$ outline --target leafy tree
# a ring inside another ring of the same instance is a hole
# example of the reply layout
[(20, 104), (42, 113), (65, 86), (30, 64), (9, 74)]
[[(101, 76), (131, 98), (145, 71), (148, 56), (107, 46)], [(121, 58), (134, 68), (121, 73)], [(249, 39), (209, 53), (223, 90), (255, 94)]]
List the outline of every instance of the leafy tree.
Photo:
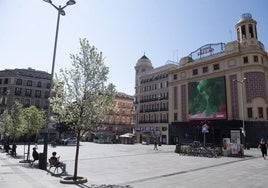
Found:
[(58, 78), (54, 85), (56, 96), (51, 98), (50, 101), (53, 113), (57, 114), (60, 121), (64, 122), (70, 126), (75, 134), (77, 140), (74, 171), (73, 180), (77, 180), (79, 150), (79, 145), (81, 137), (95, 125), (101, 122), (104, 118), (105, 114), (111, 109), (116, 92), (114, 84), (107, 84), (109, 69), (105, 66), (103, 57), (101, 52), (100, 52), (85, 39), (80, 39), (80, 52), (75, 55), (71, 55), (72, 65), (70, 69), (61, 70)]
[(7, 136), (8, 132), (8, 125), (12, 124), (11, 123), (11, 118), (9, 114), (7, 109), (5, 109), (3, 113), (0, 116), (0, 134), (5, 137)]
[(17, 101), (16, 100), (9, 113), (10, 119), (10, 120), (7, 121), (7, 133), (10, 138), (12, 138), (13, 143), (16, 137), (17, 138), (21, 136), (22, 134), (22, 126), (24, 122), (23, 120), (23, 116), (22, 112), (23, 110), (23, 106), (20, 102)]
[(38, 108), (34, 106), (30, 106), (30, 107), (23, 109), (22, 115), (23, 113), (24, 122), (22, 126), (22, 132), (25, 136), (29, 142), (28, 143), (28, 149), (27, 156), (27, 160), (29, 160), (30, 146), (30, 139), (32, 136), (37, 134), (44, 126), (46, 122), (46, 115), (45, 111), (37, 109)]

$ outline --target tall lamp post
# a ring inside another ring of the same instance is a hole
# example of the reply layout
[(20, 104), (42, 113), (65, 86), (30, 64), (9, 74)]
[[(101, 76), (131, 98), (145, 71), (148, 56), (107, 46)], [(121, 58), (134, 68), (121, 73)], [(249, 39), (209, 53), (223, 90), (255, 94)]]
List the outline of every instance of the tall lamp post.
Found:
[(160, 123), (161, 111), (160, 113), (161, 107), (161, 99), (162, 99), (160, 94), (158, 95), (159, 109), (159, 113), (158, 124), (160, 132), (159, 137), (159, 143), (163, 142), (162, 141), (162, 137), (161, 139), (162, 136), (161, 134), (162, 130), (162, 126), (160, 129)]
[(246, 79), (246, 78), (241, 79), (243, 80), (238, 80), (234, 79), (233, 82), (235, 82), (241, 85), (241, 91), (240, 93), (241, 97), (240, 95), (241, 99), (241, 104), (242, 120), (242, 127), (243, 143), (245, 148), (245, 142), (246, 134), (245, 129), (244, 114), (244, 106), (243, 91), (243, 85)]
[[(53, 4), (51, 0), (42, 0), (52, 5), (58, 12), (57, 20), (56, 31), (54, 47), (52, 64), (51, 75), (50, 91), (50, 95), (51, 97), (53, 83), (54, 73), (55, 63), (56, 55), (57, 43), (59, 26), (60, 18), (61, 14), (63, 16), (65, 15), (65, 11), (64, 10), (67, 6), (72, 5), (74, 5), (76, 2), (73, 0), (68, 0), (65, 6), (61, 7), (62, 6), (58, 6), (58, 7)], [(44, 145), (43, 152), (43, 160), (42, 162), (40, 158), (41, 165), (40, 166), (44, 171), (46, 168), (47, 156), (48, 138), (48, 126), (50, 118), (51, 112), (51, 108), (49, 104), (48, 109), (48, 122), (45, 129)]]

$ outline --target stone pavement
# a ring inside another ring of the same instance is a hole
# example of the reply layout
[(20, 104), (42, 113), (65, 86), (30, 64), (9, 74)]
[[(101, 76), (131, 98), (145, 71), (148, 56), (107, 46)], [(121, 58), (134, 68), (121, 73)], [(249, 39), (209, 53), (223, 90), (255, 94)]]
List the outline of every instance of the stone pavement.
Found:
[[(137, 144), (133, 145), (109, 144), (98, 144), (86, 142), (82, 142), (80, 148), (78, 175), (86, 177), (88, 182), (81, 185), (68, 185), (58, 182), (65, 176), (53, 176), (46, 171), (41, 170), (36, 167), (31, 167), (27, 164), (19, 163), (19, 161), (23, 160), (24, 146), (20, 144), (17, 149), (18, 155), (16, 158), (9, 156), (4, 153), (0, 153), (0, 188), (16, 188), (20, 187), (35, 188), (59, 188), (63, 187), (100, 188), (112, 188), (116, 187), (133, 188), (190, 188), (194, 187), (205, 188), (230, 188), (234, 187), (239, 188), (268, 187), (268, 161), (261, 158), (260, 149), (245, 150), (245, 157), (241, 158), (230, 157), (208, 158), (203, 157), (181, 156), (174, 152), (176, 146), (172, 145), (162, 145), (157, 152), (153, 150), (153, 145), (143, 145)], [(67, 165), (67, 174), (73, 175), (75, 152), (75, 146), (58, 146), (55, 148), (48, 146), (48, 157), (50, 157), (52, 151), (56, 151), (61, 158)], [(38, 145), (38, 152), (43, 152), (43, 145)]]

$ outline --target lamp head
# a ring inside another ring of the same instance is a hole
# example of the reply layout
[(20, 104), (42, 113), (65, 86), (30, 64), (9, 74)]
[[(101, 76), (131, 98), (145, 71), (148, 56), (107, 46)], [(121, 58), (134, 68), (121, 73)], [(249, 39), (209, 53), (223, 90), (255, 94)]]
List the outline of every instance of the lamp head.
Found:
[(65, 16), (65, 11), (62, 9), (60, 9), (58, 10), (61, 15), (64, 16)]
[(42, 0), (48, 3), (52, 4), (52, 1), (50, 0)]
[(65, 4), (68, 5), (74, 5), (76, 2), (74, 0), (70, 0)]

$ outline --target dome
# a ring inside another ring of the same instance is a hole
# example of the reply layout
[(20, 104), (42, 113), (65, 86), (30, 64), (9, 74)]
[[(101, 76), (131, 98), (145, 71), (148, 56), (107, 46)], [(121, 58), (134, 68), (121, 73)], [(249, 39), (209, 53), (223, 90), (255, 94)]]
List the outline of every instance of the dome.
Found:
[(137, 66), (153, 67), (152, 66), (151, 60), (147, 57), (145, 56), (147, 55), (143, 55), (138, 61), (136, 65)]

